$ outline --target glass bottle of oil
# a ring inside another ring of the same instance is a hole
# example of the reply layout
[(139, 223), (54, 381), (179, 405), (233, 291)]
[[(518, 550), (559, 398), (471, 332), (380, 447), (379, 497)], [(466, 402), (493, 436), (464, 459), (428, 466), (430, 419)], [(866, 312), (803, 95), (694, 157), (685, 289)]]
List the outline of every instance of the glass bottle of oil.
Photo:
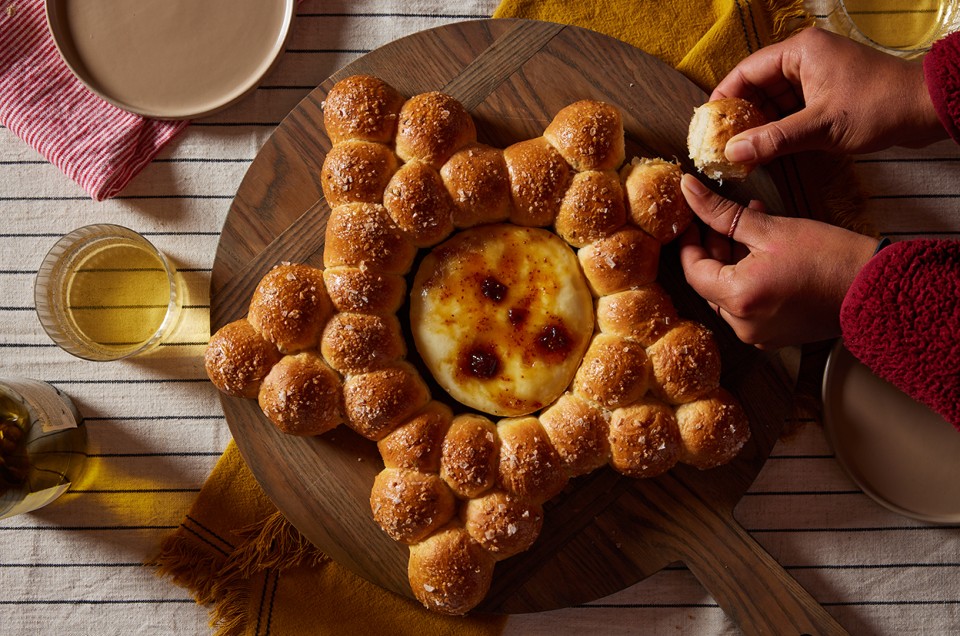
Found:
[(81, 415), (69, 397), (48, 383), (26, 378), (0, 378), (0, 519), (31, 511), (47, 505), (69, 489), (70, 485), (78, 479), (85, 463), (87, 434)]

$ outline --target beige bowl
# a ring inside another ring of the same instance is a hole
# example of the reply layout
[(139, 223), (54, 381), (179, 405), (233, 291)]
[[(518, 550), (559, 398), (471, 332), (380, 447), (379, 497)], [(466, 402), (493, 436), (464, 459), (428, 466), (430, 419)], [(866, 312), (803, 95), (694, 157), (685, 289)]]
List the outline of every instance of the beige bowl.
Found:
[(93, 92), (122, 109), (145, 116), (163, 119), (192, 119), (206, 116), (232, 105), (254, 90), (273, 67), (286, 45), (296, 8), (296, 0), (46, 0), (47, 21), (56, 46), (68, 67)]

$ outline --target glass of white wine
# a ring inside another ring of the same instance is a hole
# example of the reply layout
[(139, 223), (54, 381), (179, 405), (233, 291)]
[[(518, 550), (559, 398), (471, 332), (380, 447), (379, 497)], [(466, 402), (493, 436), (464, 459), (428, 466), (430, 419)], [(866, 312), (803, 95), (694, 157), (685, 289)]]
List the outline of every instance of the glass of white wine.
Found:
[(44, 329), (56, 344), (71, 354), (84, 359), (98, 361), (116, 360), (144, 353), (154, 348), (175, 329), (180, 315), (182, 296), (177, 274), (169, 260), (147, 239), (126, 227), (109, 224), (97, 224), (79, 228), (63, 237), (53, 246), (40, 265), (35, 283), (35, 304), (38, 317)]
[(836, 10), (828, 16), (827, 27), (850, 38), (896, 56), (908, 59), (918, 57), (927, 52), (935, 41), (960, 28), (960, 0), (837, 0)]

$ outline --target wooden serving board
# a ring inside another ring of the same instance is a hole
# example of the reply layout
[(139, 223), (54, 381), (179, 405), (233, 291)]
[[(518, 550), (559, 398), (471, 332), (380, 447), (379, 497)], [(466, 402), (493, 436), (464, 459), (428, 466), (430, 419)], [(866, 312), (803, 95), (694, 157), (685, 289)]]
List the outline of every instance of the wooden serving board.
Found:
[[(322, 103), (329, 88), (341, 78), (361, 72), (379, 76), (406, 95), (439, 89), (459, 99), (476, 118), (480, 140), (496, 147), (538, 136), (560, 108), (581, 98), (599, 99), (617, 105), (623, 113), (628, 157), (639, 155), (680, 159), (687, 171), (686, 133), (692, 110), (708, 96), (670, 67), (629, 45), (584, 29), (535, 21), (483, 20), (455, 24), (415, 34), (371, 52), (329, 78), (294, 109), (260, 151), (241, 184), (223, 228), (212, 274), (211, 329), (243, 316), (256, 283), (274, 265), (284, 260), (322, 265), (324, 230), (329, 211), (320, 187), (320, 169), (330, 143), (322, 127)], [(635, 480), (605, 468), (573, 481), (563, 493), (548, 503), (542, 535), (529, 551), (497, 564), (490, 594), (477, 611), (519, 613), (567, 607), (615, 593), (675, 562), (684, 562), (746, 633), (842, 633), (842, 629), (734, 520), (732, 510), (768, 458), (792, 399), (781, 369), (754, 348), (742, 345), (683, 281), (675, 250), (665, 249), (660, 274), (680, 313), (713, 327), (723, 356), (723, 385), (740, 397), (751, 420), (753, 439), (734, 463), (705, 473), (681, 465), (659, 479)], [(369, 491), (382, 464), (375, 445), (342, 427), (313, 439), (278, 434), (253, 401), (223, 397), (222, 403), (231, 430), (244, 457), (268, 496), (301, 532), (337, 562), (386, 589), (411, 598), (406, 575), (408, 549), (383, 533), (370, 516)], [(769, 176), (760, 171), (728, 195), (742, 199), (761, 198), (776, 210), (783, 203)]]

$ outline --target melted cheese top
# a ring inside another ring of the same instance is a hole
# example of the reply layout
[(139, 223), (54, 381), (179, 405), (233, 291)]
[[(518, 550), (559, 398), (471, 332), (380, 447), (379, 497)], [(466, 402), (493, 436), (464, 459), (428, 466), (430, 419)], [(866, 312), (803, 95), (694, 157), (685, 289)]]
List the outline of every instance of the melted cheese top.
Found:
[(416, 348), (436, 381), (456, 400), (472, 408), (497, 416), (514, 416), (531, 413), (551, 404), (570, 385), (594, 330), (593, 300), (574, 252), (562, 239), (547, 230), (509, 225), (486, 225), (463, 231), (431, 251), (420, 264), (411, 291), (411, 325)]

